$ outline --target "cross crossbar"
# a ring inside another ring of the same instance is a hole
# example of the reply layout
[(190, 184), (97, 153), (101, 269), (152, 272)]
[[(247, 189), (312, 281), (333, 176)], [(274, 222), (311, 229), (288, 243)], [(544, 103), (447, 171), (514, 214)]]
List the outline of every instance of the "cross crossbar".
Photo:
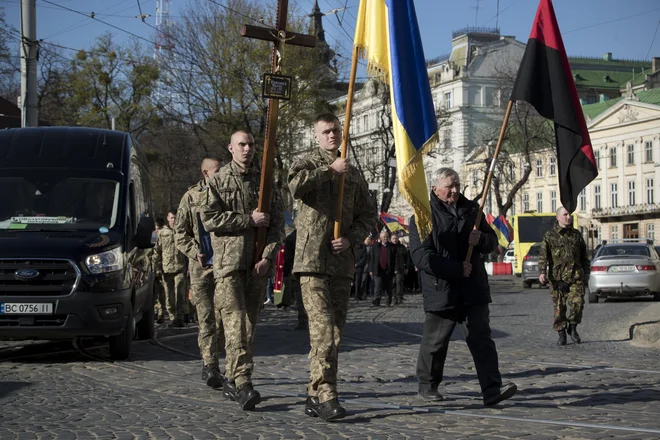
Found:
[[(241, 33), (242, 36), (272, 42), (279, 42), (279, 38), (277, 36), (277, 29), (244, 24), (242, 28)], [(307, 47), (316, 47), (316, 38), (315, 36), (286, 31), (286, 44)]]

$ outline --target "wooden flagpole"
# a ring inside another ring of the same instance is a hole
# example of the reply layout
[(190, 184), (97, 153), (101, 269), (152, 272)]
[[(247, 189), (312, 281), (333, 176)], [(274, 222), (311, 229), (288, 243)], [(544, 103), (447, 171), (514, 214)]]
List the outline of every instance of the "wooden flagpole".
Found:
[[(513, 101), (509, 101), (506, 111), (496, 147), (490, 166), (482, 196), (474, 227), (474, 230), (478, 230), (482, 217), (487, 195), (489, 191), (491, 182), (495, 167), (495, 164), (500, 151), (504, 135), (509, 119), (513, 104)], [(465, 262), (470, 262), (473, 251), (473, 245), (469, 245), (468, 251)]]
[[(351, 71), (350, 75), (348, 93), (343, 131), (341, 150), (341, 158), (346, 159), (348, 152), (348, 142), (349, 134), (355, 82), (358, 60), (359, 52), (358, 48), (354, 46), (353, 50)], [(344, 190), (345, 174), (339, 175), (338, 197), (337, 199), (334, 232), (334, 238), (337, 239), (341, 238), (341, 226)]]

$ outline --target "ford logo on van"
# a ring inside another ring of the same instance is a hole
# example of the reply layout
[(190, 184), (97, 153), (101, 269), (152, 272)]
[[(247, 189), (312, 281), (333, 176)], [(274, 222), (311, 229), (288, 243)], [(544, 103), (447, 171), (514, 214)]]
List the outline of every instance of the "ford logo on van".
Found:
[(40, 274), (39, 270), (33, 269), (19, 269), (15, 271), (14, 275), (16, 279), (23, 280), (28, 280), (33, 279), (39, 276)]

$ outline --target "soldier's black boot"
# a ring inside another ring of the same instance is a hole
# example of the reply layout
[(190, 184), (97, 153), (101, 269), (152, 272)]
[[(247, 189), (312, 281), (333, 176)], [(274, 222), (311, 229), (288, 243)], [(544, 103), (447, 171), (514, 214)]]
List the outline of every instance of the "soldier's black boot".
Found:
[(346, 412), (344, 408), (340, 405), (338, 400), (339, 399), (335, 398), (328, 401), (321, 403), (319, 403), (318, 407), (317, 416), (323, 420), (327, 422), (341, 419), (346, 416)]
[(184, 314), (183, 322), (186, 324), (190, 323), (191, 322), (190, 319), (190, 315), (188, 314)]
[(567, 335), (565, 330), (558, 331), (558, 337), (557, 345), (562, 345), (562, 346), (567, 344)]
[(241, 409), (246, 410), (252, 410), (255, 406), (261, 402), (261, 397), (259, 392), (255, 390), (250, 382), (246, 382), (237, 388), (238, 401)]
[(207, 386), (211, 387), (215, 389), (223, 387), (224, 383), (224, 379), (219, 369), (218, 365), (204, 365), (202, 372), (202, 379), (206, 382)]
[(569, 327), (568, 333), (574, 343), (579, 344), (581, 343), (581, 339), (576, 329), (577, 325), (578, 324), (570, 324)]
[(306, 401), (305, 409), (305, 413), (307, 416), (314, 417), (318, 417), (319, 405), (318, 397), (313, 396), (315, 397), (308, 397)]
[(232, 401), (236, 401), (238, 398), (235, 382), (227, 379), (225, 377), (225, 380), (223, 386), (223, 396), (227, 399), (228, 399)]

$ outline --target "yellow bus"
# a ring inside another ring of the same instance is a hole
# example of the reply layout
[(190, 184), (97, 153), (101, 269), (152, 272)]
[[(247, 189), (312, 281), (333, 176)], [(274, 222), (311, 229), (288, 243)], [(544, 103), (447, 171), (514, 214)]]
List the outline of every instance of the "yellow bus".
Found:
[[(538, 213), (533, 212), (521, 214), (511, 216), (511, 224), (513, 229), (514, 243), (514, 266), (513, 271), (516, 276), (522, 276), (522, 265), (523, 259), (527, 254), (532, 245), (541, 242), (546, 232), (552, 228), (556, 217), (556, 213)], [(573, 214), (573, 225), (577, 225), (577, 214)]]

